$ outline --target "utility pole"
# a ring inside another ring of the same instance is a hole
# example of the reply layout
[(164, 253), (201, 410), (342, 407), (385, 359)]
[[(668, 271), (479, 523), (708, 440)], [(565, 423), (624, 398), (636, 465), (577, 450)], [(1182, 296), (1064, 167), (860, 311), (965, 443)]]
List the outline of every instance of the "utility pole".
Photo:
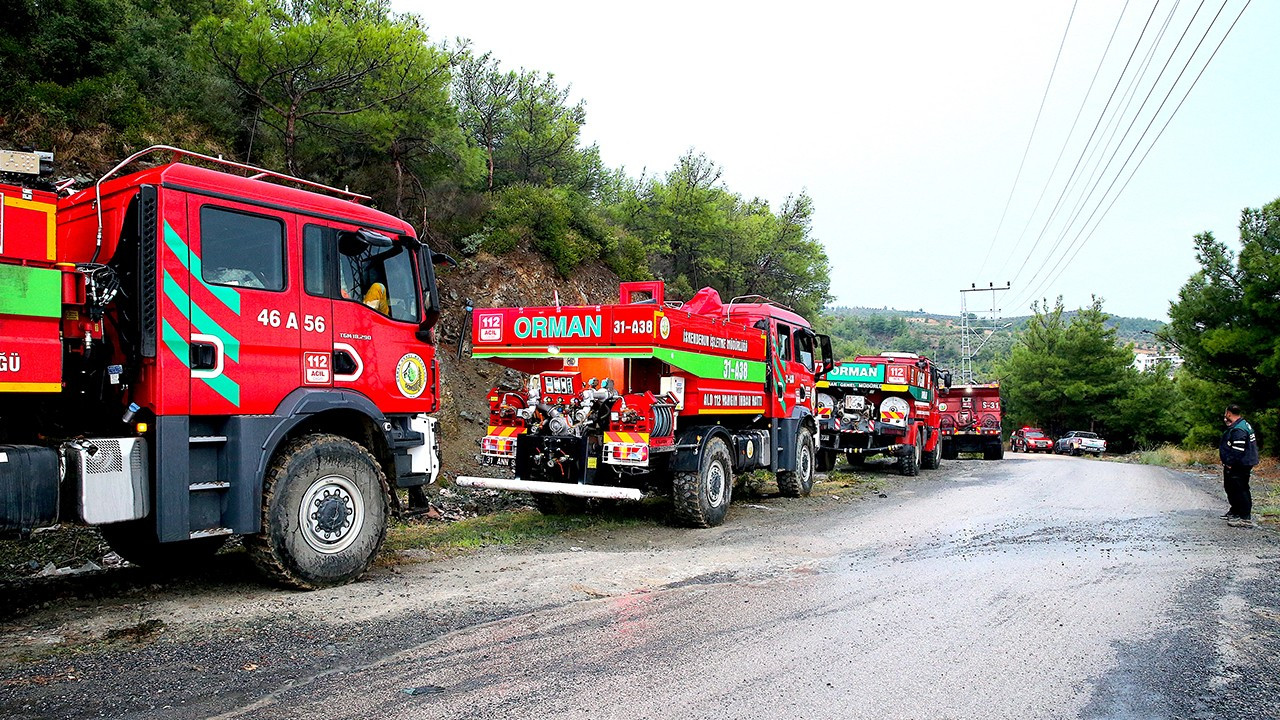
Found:
[[(964, 384), (974, 384), (973, 360), (995, 332), (1002, 328), (998, 323), (1000, 310), (997, 306), (997, 293), (1011, 289), (1011, 284), (1007, 281), (1005, 286), (999, 287), (990, 282), (987, 288), (978, 287), (973, 282), (968, 289), (961, 289), (961, 327), (962, 337), (960, 378)], [(968, 305), (969, 293), (986, 292), (991, 293), (991, 312), (986, 318), (979, 318), (975, 315), (971, 320)], [(974, 347), (974, 336), (982, 336)]]

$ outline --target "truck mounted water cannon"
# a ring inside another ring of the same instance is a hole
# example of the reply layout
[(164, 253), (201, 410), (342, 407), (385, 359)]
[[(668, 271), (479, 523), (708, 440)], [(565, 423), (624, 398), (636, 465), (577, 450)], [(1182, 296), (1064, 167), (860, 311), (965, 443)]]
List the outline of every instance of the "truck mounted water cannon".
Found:
[(619, 303), (613, 305), (475, 309), (471, 354), (529, 375), (528, 387), (516, 390), (496, 388), (490, 394), (489, 430), (481, 442), (482, 458), (489, 464), (513, 468), (515, 478), (459, 477), (458, 484), (532, 492), (539, 508), (550, 513), (573, 511), (589, 498), (640, 499), (650, 492), (671, 495), (681, 521), (700, 528), (721, 524), (728, 509), (736, 474), (764, 468), (773, 472), (784, 496), (808, 495), (813, 483), (817, 430), (814, 406), (814, 382), (832, 367), (829, 337), (815, 334), (804, 317), (756, 295), (723, 303), (717, 291), (706, 287), (687, 302), (666, 302), (662, 282), (621, 283)]
[(896, 457), (899, 470), (904, 475), (914, 476), (922, 469), (935, 469), (940, 465), (938, 387), (950, 385), (950, 372), (937, 370), (928, 358), (912, 353), (885, 352), (879, 355), (863, 356), (837, 364), (819, 385), (818, 400), (822, 434), (818, 459), (819, 469), (833, 469), (841, 452), (852, 466), (861, 465), (867, 458), (880, 455)]
[[(436, 412), (440, 377), (432, 331), (441, 313), (433, 266), (449, 259), (430, 250), (404, 221), (365, 206), (362, 195), (219, 158), (161, 146), (137, 152), (81, 192), (36, 190), (30, 155), (15, 165), (27, 180), (0, 186), (0, 388), (0, 532), (21, 535), (61, 522), (94, 524), (117, 553), (139, 564), (187, 563), (214, 553), (229, 536), (242, 536), (254, 562), (270, 579), (304, 589), (348, 581), (365, 571), (383, 541), (388, 515), (401, 505), (393, 488), (411, 488), (411, 498), (440, 472)], [(130, 164), (166, 155), (161, 165), (123, 175)]]

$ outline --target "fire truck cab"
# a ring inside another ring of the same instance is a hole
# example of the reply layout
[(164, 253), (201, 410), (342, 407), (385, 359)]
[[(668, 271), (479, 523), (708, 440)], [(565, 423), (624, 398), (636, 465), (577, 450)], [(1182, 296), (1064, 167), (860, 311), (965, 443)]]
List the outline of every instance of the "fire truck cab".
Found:
[[(113, 548), (131, 562), (160, 563), (215, 551), (228, 536), (241, 535), (258, 567), (277, 582), (305, 588), (349, 581), (366, 570), (383, 541), (388, 515), (399, 502), (391, 489), (432, 483), (439, 471), (436, 419), (439, 375), (432, 330), (441, 313), (432, 264), (448, 258), (431, 252), (407, 223), (361, 204), (366, 197), (253, 167), (159, 146), (127, 158), (92, 187), (65, 197), (3, 185), (5, 214), (40, 206), (45, 222), (3, 225), (0, 251), (0, 354), (14, 359), (0, 375), (0, 486), (0, 530), (22, 533), (63, 520), (97, 525)], [(118, 177), (123, 168), (154, 152), (172, 152), (171, 162)]]

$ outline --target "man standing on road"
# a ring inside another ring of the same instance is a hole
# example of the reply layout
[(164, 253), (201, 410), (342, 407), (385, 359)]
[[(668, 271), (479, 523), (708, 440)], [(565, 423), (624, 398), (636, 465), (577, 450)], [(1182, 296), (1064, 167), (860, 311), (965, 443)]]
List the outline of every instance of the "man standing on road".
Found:
[(1259, 462), (1255, 433), (1249, 424), (1242, 418), (1240, 406), (1232, 404), (1224, 411), (1224, 423), (1228, 426), (1220, 441), (1219, 454), (1224, 467), (1224, 488), (1231, 506), (1224, 516), (1233, 527), (1251, 527), (1252, 500), (1249, 485), (1252, 468)]

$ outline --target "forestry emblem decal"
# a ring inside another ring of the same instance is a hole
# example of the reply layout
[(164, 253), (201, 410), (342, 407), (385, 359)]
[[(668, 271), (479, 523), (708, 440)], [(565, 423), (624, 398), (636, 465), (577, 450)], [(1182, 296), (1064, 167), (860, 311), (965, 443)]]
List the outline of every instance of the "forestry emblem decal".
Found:
[(427, 371), (425, 363), (421, 357), (414, 353), (408, 353), (399, 360), (396, 367), (396, 383), (401, 393), (408, 398), (417, 398), (425, 390), (427, 378)]

